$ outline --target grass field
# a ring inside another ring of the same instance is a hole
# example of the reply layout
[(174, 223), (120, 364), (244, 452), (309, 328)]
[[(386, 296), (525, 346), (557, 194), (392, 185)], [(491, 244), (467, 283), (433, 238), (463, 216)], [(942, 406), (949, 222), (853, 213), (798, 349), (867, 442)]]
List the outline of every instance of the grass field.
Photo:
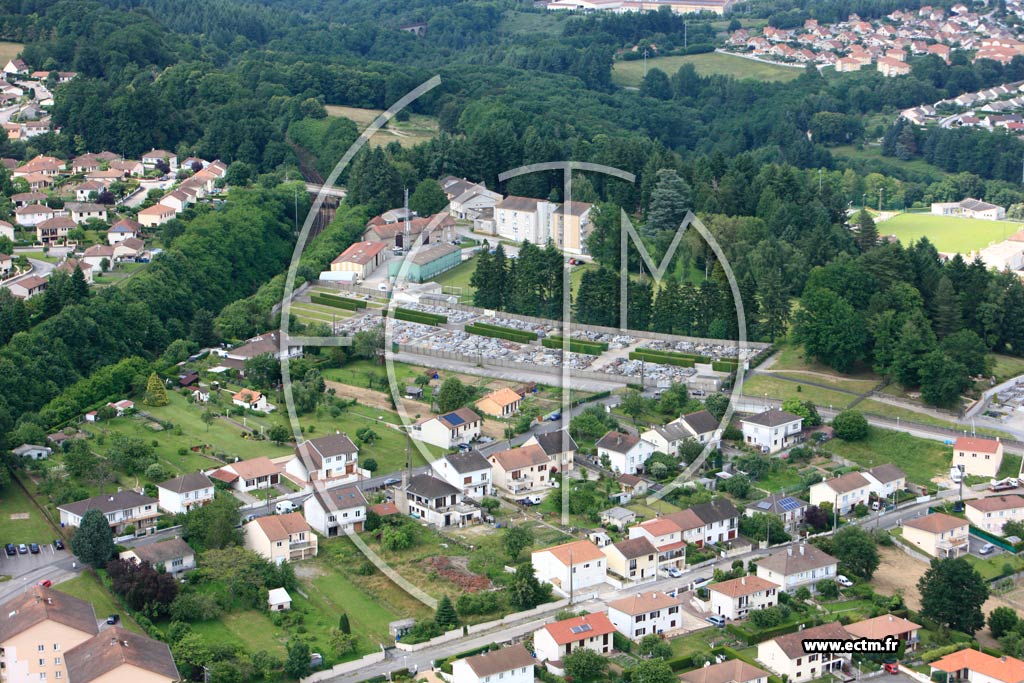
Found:
[(23, 44), (19, 43), (4, 41), (0, 41), (0, 60), (5, 64), (10, 60), (16, 57), (20, 53), (24, 46)]
[[(398, 121), (394, 118), (384, 127), (377, 131), (371, 139), (370, 144), (377, 146), (384, 146), (394, 141), (398, 141), (403, 147), (409, 147), (430, 140), (438, 134), (439, 128), (436, 118), (423, 115), (413, 114), (408, 121)], [(328, 115), (348, 118), (355, 123), (360, 130), (366, 129), (384, 110), (359, 108), (339, 105), (326, 105)]]
[[(836, 157), (847, 159), (853, 162), (863, 162), (865, 169), (895, 169), (921, 175), (936, 181), (950, 174), (920, 159), (910, 160), (902, 160), (895, 157), (888, 157), (882, 156), (880, 146), (872, 146), (860, 148), (852, 146), (839, 146), (830, 148), (830, 152)], [(870, 130), (871, 122), (865, 124), (865, 128)], [(877, 202), (877, 195), (874, 200)]]
[[(740, 79), (753, 79), (765, 81), (787, 81), (795, 79), (803, 72), (803, 68), (795, 68), (763, 63), (737, 56), (719, 53), (707, 53), (694, 55), (657, 57), (647, 60), (647, 69), (657, 68), (672, 76), (683, 64), (692, 63), (700, 76), (725, 75)], [(636, 87), (640, 85), (644, 74), (644, 60), (639, 60), (614, 62), (612, 76), (613, 82), (618, 85)]]
[[(0, 492), (0, 543), (29, 543), (34, 542), (43, 544), (51, 541), (59, 535), (17, 483), (12, 482)], [(22, 516), (28, 514), (27, 519), (13, 519), (12, 515)]]
[(993, 221), (914, 213), (916, 214), (901, 214), (878, 224), (879, 235), (895, 235), (905, 247), (926, 235), (939, 252), (953, 253), (958, 252), (965, 254), (983, 248), (1008, 237), (1021, 228), (1019, 223), (1004, 221)]
[[(473, 256), (459, 265), (435, 277), (434, 281), (444, 287), (460, 287), (459, 298), (460, 303), (472, 304), (475, 288), (469, 283), (477, 264), (477, 256)], [(459, 290), (443, 289), (445, 293), (455, 293)]]
[(131, 617), (125, 613), (95, 575), (90, 572), (85, 572), (73, 579), (57, 584), (55, 589), (68, 595), (82, 599), (93, 605), (97, 618), (104, 618), (111, 614), (120, 614), (122, 627), (138, 633), (144, 633)]
[(905, 433), (886, 430), (870, 426), (868, 439), (858, 442), (847, 442), (840, 439), (834, 439), (826, 445), (824, 449), (855, 462), (863, 467), (868, 468), (885, 463), (895, 463), (906, 473), (909, 480), (917, 484), (934, 487), (931, 479), (947, 470), (952, 453), (951, 448), (940, 442), (917, 438)]
[(1024, 358), (1010, 356), (999, 354), (990, 354), (990, 358), (993, 362), (992, 374), (995, 376), (997, 384), (1006, 380), (1019, 375), (1024, 374)]
[(794, 398), (802, 400), (809, 400), (820, 406), (839, 408), (849, 405), (856, 397), (851, 394), (799, 383), (767, 375), (757, 375), (746, 380), (742, 386), (742, 395), (752, 398), (761, 398), (765, 397), (783, 400)]

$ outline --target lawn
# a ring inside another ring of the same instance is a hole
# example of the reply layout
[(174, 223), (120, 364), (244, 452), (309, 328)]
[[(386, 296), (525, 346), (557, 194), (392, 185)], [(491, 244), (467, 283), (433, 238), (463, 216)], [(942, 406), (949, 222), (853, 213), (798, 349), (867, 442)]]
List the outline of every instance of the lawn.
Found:
[(10, 60), (15, 58), (20, 53), (24, 46), (23, 44), (14, 42), (0, 41), (0, 61), (6, 64)]
[(784, 400), (792, 398), (811, 401), (820, 406), (830, 406), (834, 408), (842, 408), (850, 404), (856, 397), (850, 394), (808, 385), (762, 374), (748, 378), (742, 385), (742, 395), (752, 398), (762, 398), (766, 395), (770, 398)]
[[(343, 367), (323, 369), (322, 373), (325, 380), (338, 382), (355, 387), (367, 388), (369, 379), (375, 376), (387, 378), (387, 366), (378, 364), (369, 360), (356, 360), (346, 363)], [(425, 373), (426, 369), (421, 367), (393, 361), (394, 372), (399, 386), (413, 385), (416, 378)]]
[[(730, 76), (739, 79), (754, 79), (764, 81), (789, 81), (798, 77), (804, 69), (765, 63), (733, 55), (718, 53), (708, 53), (695, 55), (655, 57), (647, 60), (647, 69), (657, 68), (671, 76), (682, 66), (688, 63), (693, 64), (698, 74), (703, 76), (714, 75)], [(637, 87), (641, 84), (644, 73), (644, 59), (628, 61), (616, 61), (613, 66), (612, 80), (616, 85)]]
[(995, 376), (997, 384), (1019, 375), (1024, 374), (1024, 358), (1017, 357), (998, 354), (990, 354), (989, 357), (993, 364), (992, 374)]
[[(307, 438), (314, 438), (335, 431), (346, 433), (358, 444), (361, 463), (372, 457), (378, 464), (377, 474), (383, 474), (400, 470), (406, 466), (407, 439), (404, 433), (381, 423), (399, 424), (401, 420), (397, 413), (356, 404), (347, 408), (336, 417), (332, 417), (328, 414), (300, 418), (300, 424), (307, 429)], [(378, 437), (373, 443), (360, 443), (355, 435), (358, 430), (366, 427), (371, 427)], [(412, 466), (416, 467), (427, 463), (416, 443), (412, 443), (410, 452)], [(440, 455), (445, 451), (433, 445), (423, 444), (431, 454)], [(309, 425), (313, 425), (313, 431), (309, 430)]]
[[(474, 256), (455, 267), (435, 277), (434, 281), (442, 286), (445, 293), (458, 294), (460, 303), (472, 304), (475, 288), (470, 284), (470, 280), (476, 268), (478, 258)], [(458, 289), (448, 289), (452, 287)]]
[(785, 489), (789, 489), (802, 483), (803, 478), (799, 471), (793, 467), (789, 466), (785, 466), (774, 472), (770, 472), (760, 479), (753, 482), (754, 486), (770, 493), (779, 492)]
[(904, 213), (878, 224), (878, 232), (882, 235), (895, 235), (906, 248), (913, 242), (926, 236), (938, 251), (949, 253), (959, 252), (965, 254), (1003, 240), (1018, 230), (1020, 224), (1007, 221), (994, 221), (944, 216), (937, 216), (925, 213)]
[[(412, 146), (433, 139), (437, 134), (439, 129), (437, 119), (426, 115), (412, 114), (408, 121), (399, 121), (394, 117), (370, 139), (370, 144), (377, 146), (385, 146), (392, 142), (397, 141), (404, 147)], [(355, 123), (360, 130), (367, 128), (384, 110), (361, 108), (337, 105), (326, 105), (328, 115), (348, 118)]]
[[(779, 343), (774, 363), (770, 367), (771, 371), (792, 375), (794, 373), (813, 373), (827, 376), (836, 382), (842, 382), (850, 380), (867, 381), (877, 384), (880, 379), (877, 375), (871, 372), (856, 372), (845, 374), (841, 374), (828, 366), (805, 358), (803, 346), (788, 341)], [(815, 382), (822, 379), (822, 383), (829, 383), (826, 377), (813, 378)]]
[[(864, 174), (871, 171), (876, 171), (891, 175), (896, 170), (907, 172), (925, 177), (936, 182), (949, 174), (941, 169), (920, 159), (908, 160), (882, 156), (880, 146), (873, 146), (858, 148), (851, 146), (838, 146), (829, 149), (833, 156), (861, 163)], [(878, 196), (873, 197), (876, 208)], [(866, 123), (865, 128), (870, 129), (870, 123)]]
[(127, 629), (139, 633), (144, 633), (141, 629), (116, 601), (92, 572), (85, 572), (74, 578), (55, 585), (55, 589), (68, 595), (82, 599), (92, 604), (95, 610), (97, 618), (102, 618), (115, 613), (121, 615), (121, 625)]
[(531, 13), (509, 10), (504, 13), (498, 27), (498, 32), (532, 37), (543, 36), (560, 36), (567, 22), (576, 19), (579, 15), (562, 12), (551, 12)]
[[(285, 643), (287, 639), (287, 633), (273, 624), (266, 613), (256, 610), (242, 610), (222, 614), (215, 620), (191, 623), (193, 631), (202, 636), (206, 641), (238, 645), (252, 654), (263, 649), (281, 657), (285, 656)], [(297, 602), (300, 596), (293, 596), (293, 604), (297, 606)]]
[[(54, 529), (17, 482), (13, 482), (0, 491), (0, 543), (29, 543), (34, 542), (42, 544), (49, 542), (58, 536), (58, 532)], [(26, 519), (12, 517), (27, 515)]]
[[(387, 606), (381, 604), (371, 595), (361, 589), (351, 581), (337, 568), (332, 568), (327, 559), (317, 559), (313, 567), (318, 575), (305, 581), (303, 587), (315, 609), (321, 614), (329, 616), (335, 623), (329, 624), (328, 628), (336, 625), (337, 615), (345, 611), (349, 616), (353, 632), (363, 637), (360, 641), (361, 648), (376, 649), (377, 643), (386, 643), (391, 639), (388, 628), (390, 622), (405, 617), (406, 613), (398, 613)], [(393, 591), (402, 592), (397, 587), (393, 587)]]
[(905, 433), (870, 427), (868, 439), (858, 442), (847, 442), (840, 439), (834, 439), (827, 444), (824, 449), (855, 462), (863, 467), (868, 468), (885, 463), (891, 463), (900, 467), (907, 475), (909, 480), (920, 485), (934, 486), (930, 480), (948, 469), (952, 453), (951, 448), (940, 442), (917, 438)]
[(987, 582), (1003, 574), (1003, 566), (1007, 564), (1013, 565), (1014, 571), (1020, 571), (1024, 566), (1024, 558), (1009, 554), (1004, 553), (984, 559), (973, 555), (966, 555), (965, 558), (981, 575)]

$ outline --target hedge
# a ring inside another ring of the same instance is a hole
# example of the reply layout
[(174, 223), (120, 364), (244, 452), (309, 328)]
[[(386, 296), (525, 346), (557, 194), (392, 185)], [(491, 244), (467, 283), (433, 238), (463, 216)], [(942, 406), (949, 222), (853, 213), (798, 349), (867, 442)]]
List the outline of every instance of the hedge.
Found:
[(520, 335), (527, 336), (531, 341), (535, 340), (539, 337), (535, 332), (502, 326), (495, 325), (481, 322), (476, 322), (471, 324), (477, 328), (485, 329), (494, 331), (514, 333)]
[(332, 307), (355, 311), (367, 307), (366, 302), (358, 300), (321, 293), (313, 293), (310, 298), (311, 302)]
[[(598, 344), (573, 340), (569, 340), (569, 348), (570, 352), (592, 355), (600, 355), (603, 350)], [(546, 337), (541, 340), (542, 345), (547, 348), (558, 349), (562, 348), (563, 342), (561, 338)]]
[(684, 367), (694, 367), (695, 361), (689, 358), (662, 356), (651, 354), (645, 351), (633, 351), (629, 353), (629, 360), (639, 360), (661, 364), (666, 364)]
[(738, 364), (734, 362), (730, 362), (722, 360), (712, 362), (712, 369), (719, 372), (731, 373), (736, 371), (738, 367)]
[(689, 353), (666, 350), (660, 349), (642, 348), (637, 350), (648, 355), (670, 358), (680, 358), (692, 360), (699, 363), (706, 363), (711, 362), (711, 358), (707, 356)]
[(464, 327), (467, 333), (488, 337), (503, 339), (520, 343), (528, 343), (536, 339), (536, 335), (532, 333), (526, 333), (509, 328), (500, 328), (494, 329), (490, 327), (486, 327), (476, 324), (471, 324)]
[[(727, 624), (725, 629), (732, 634), (744, 641), (748, 647), (770, 639), (798, 631), (804, 620), (799, 620), (793, 623), (783, 624), (775, 627), (759, 630), (755, 632), (750, 632), (734, 624)], [(814, 626), (817, 624), (817, 620), (812, 620)]]
[[(599, 349), (603, 352), (609, 350), (609, 344), (606, 342), (602, 342), (580, 339), (572, 339), (570, 342), (587, 345), (591, 345)], [(564, 337), (557, 335), (550, 335), (546, 338), (555, 340), (561, 343)]]
[[(399, 307), (395, 309), (395, 319), (435, 326), (441, 324), (448, 323), (447, 316)], [(382, 310), (382, 316), (387, 317), (387, 309)]]

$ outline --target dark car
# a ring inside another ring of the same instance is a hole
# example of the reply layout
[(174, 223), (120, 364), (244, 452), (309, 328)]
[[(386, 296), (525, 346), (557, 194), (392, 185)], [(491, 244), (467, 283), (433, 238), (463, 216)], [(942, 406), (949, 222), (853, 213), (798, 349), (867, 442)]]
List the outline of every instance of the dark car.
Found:
[(55, 541), (54, 539), (53, 545), (56, 550), (64, 550), (65, 546), (64, 542), (60, 539), (56, 539)]
[(29, 547), (30, 552), (33, 554), (38, 554), (40, 551), (40, 546), (36, 543), (31, 543)]
[(28, 552), (28, 547), (24, 544), (23, 543), (18, 545), (18, 553), (21, 554), (27, 554)]
[(110, 614), (105, 622), (109, 625), (117, 624), (120, 618), (118, 614)]
[(17, 550), (14, 544), (8, 543), (5, 547), (5, 551), (8, 556), (13, 556), (17, 554)]

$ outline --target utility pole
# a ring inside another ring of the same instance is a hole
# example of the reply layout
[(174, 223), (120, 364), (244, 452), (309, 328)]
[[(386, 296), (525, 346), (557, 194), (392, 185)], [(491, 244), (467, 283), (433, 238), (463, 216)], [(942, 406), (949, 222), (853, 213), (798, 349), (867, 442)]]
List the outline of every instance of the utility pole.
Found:
[[(647, 60), (648, 52), (647, 48), (644, 48), (643, 55), (643, 74), (645, 79), (647, 73)], [(1024, 182), (1024, 180), (1021, 181)]]
[(882, 205), (884, 188), (879, 188), (879, 212), (881, 213), (882, 209)]

